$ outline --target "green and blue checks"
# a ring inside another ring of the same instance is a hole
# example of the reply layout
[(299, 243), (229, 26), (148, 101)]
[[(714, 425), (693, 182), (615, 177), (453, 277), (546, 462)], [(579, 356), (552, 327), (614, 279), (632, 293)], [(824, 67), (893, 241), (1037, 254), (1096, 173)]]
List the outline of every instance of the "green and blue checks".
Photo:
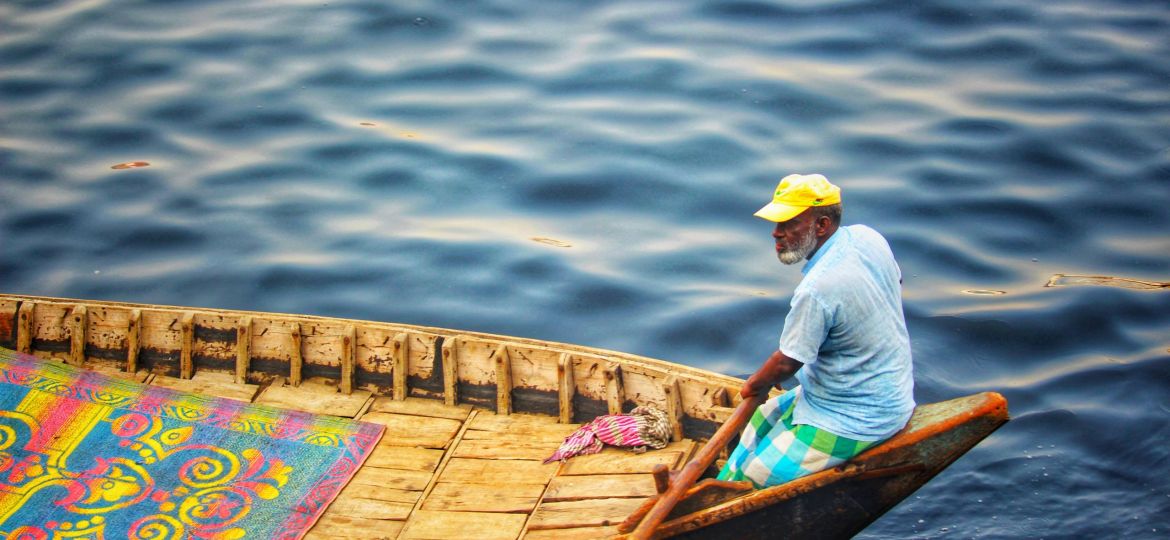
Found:
[(810, 425), (792, 423), (792, 416), (797, 397), (800, 393), (798, 389), (769, 400), (758, 408), (741, 436), (739, 444), (719, 474), (717, 479), (736, 481), (749, 480), (758, 488), (779, 485), (803, 476), (838, 465), (881, 441), (860, 441), (838, 436)]

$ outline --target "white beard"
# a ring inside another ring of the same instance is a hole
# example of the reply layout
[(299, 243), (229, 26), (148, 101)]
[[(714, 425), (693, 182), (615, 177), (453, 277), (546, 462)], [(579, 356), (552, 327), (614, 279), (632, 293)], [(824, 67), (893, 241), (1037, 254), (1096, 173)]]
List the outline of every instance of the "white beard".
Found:
[(778, 259), (785, 265), (791, 265), (807, 259), (816, 247), (816, 237), (811, 227), (802, 233), (802, 236), (798, 238), (796, 242), (787, 249), (777, 252)]

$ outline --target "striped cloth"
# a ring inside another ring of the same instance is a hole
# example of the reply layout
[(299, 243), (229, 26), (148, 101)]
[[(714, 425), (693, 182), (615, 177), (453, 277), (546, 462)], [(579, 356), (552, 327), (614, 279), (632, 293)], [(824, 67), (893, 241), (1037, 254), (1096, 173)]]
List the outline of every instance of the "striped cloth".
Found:
[(639, 406), (627, 414), (603, 415), (586, 424), (565, 439), (561, 446), (544, 463), (564, 460), (577, 455), (586, 455), (600, 452), (605, 444), (632, 448), (639, 453), (647, 448), (661, 449), (669, 443), (671, 436), (671, 427), (666, 413), (653, 407)]
[(859, 441), (835, 435), (827, 431), (806, 424), (792, 424), (792, 414), (801, 390), (797, 388), (767, 401), (757, 409), (741, 437), (738, 445), (719, 474), (717, 479), (736, 481), (749, 480), (759, 489), (784, 483), (809, 474), (835, 466), (844, 462), (881, 441)]

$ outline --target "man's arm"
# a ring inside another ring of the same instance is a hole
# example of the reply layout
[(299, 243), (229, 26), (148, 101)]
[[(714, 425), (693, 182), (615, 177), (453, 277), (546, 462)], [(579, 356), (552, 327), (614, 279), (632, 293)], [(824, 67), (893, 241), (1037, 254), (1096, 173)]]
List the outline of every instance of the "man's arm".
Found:
[(778, 349), (767, 359), (757, 372), (747, 379), (740, 393), (742, 397), (747, 398), (762, 393), (767, 393), (770, 388), (781, 383), (789, 378), (802, 367), (802, 363), (789, 357)]

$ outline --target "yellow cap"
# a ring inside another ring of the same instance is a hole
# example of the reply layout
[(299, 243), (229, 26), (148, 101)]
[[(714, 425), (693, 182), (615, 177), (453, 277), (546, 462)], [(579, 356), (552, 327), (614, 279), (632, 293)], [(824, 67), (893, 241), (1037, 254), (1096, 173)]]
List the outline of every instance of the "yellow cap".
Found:
[(840, 188), (832, 184), (821, 174), (802, 175), (798, 174), (792, 174), (783, 178), (776, 188), (772, 202), (760, 209), (753, 215), (774, 222), (784, 222), (795, 217), (811, 207), (837, 204), (841, 202)]

